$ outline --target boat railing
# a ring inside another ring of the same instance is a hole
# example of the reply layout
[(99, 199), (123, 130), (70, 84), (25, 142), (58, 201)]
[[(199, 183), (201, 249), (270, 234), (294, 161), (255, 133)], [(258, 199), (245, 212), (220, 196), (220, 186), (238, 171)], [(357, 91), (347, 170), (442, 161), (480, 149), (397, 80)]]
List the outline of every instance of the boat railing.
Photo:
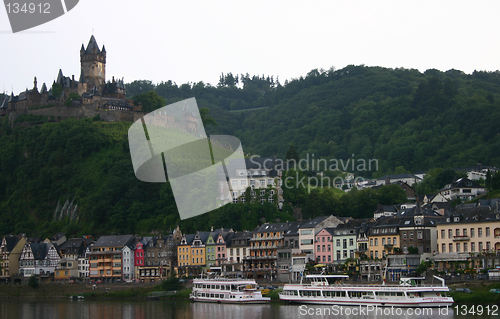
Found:
[(233, 282), (238, 281), (247, 282), (252, 281), (251, 279), (247, 279), (231, 278), (217, 277), (213, 277), (215, 278), (208, 278), (198, 279), (194, 279), (193, 282), (196, 281), (196, 282), (203, 281), (222, 281)]
[(352, 284), (328, 284), (320, 285), (316, 283), (314, 284), (309, 283), (305, 283), (302, 285), (304, 288), (319, 287), (345, 287), (366, 288), (417, 288), (438, 287), (442, 287), (444, 286), (438, 284), (434, 284), (415, 286), (405, 286), (394, 284), (395, 285), (388, 284), (390, 285), (379, 285), (375, 284), (371, 285), (370, 284), (366, 285)]

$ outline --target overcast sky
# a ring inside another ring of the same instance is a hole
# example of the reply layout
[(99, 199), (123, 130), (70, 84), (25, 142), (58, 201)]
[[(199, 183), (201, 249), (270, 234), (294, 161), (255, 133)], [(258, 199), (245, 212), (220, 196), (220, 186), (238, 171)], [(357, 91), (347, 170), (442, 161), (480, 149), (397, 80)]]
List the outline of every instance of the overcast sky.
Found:
[(423, 71), (432, 67), (444, 71), (454, 68), (469, 73), (478, 70), (494, 71), (500, 69), (500, 1), (410, 1), (332, 1), (283, 1), (269, 0), (238, 1), (188, 1), (80, 0), (79, 4), (65, 15), (45, 24), (13, 35), (4, 6), (0, 11), (0, 90), (19, 92), (33, 86), (33, 77), (38, 76), (39, 89), (44, 81), (50, 87), (60, 68), (66, 76), (74, 75), (78, 79), (80, 71), (79, 51), (82, 43), (86, 46), (93, 33), (100, 47), (104, 44), (107, 52), (106, 79), (124, 77), (125, 82), (141, 79), (151, 80), (155, 83), (171, 80), (179, 84), (202, 81), (216, 86), (221, 72), (237, 74), (243, 73), (279, 76), (280, 82), (306, 75), (312, 68), (342, 68), (349, 64), (373, 66), (415, 68)]

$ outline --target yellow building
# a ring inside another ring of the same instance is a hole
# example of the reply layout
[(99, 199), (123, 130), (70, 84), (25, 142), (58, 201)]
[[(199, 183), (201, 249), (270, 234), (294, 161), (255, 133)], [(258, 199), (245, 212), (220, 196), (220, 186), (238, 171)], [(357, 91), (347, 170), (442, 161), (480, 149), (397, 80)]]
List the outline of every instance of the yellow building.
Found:
[(0, 278), (5, 279), (15, 275), (19, 274), (19, 260), (24, 247), (27, 242), (25, 236), (5, 236), (2, 240), (0, 247)]
[(206, 249), (205, 244), (209, 236), (210, 232), (197, 232), (196, 234), (184, 235), (182, 238), (180, 243), (177, 247), (177, 265), (178, 263), (177, 272), (178, 276), (195, 276), (199, 274), (206, 263)]
[(472, 209), (458, 209), (455, 214), (448, 217), (441, 223), (437, 225), (438, 249), (439, 253), (463, 253), (472, 254), (495, 253), (500, 250), (500, 214), (491, 210), (489, 206), (483, 207), (476, 207)]
[(400, 219), (395, 217), (383, 217), (378, 219), (377, 223), (371, 227), (369, 231), (368, 242), (368, 247), (367, 256), (370, 258), (383, 258), (387, 255), (393, 253), (395, 247), (400, 248), (400, 244), (399, 227)]

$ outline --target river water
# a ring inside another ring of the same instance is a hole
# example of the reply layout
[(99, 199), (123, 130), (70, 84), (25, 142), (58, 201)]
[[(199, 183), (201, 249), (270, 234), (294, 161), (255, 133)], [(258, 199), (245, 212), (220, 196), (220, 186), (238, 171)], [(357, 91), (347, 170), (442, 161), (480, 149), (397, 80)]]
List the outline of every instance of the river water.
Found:
[[(67, 299), (43, 300), (21, 300), (17, 299), (7, 300), (0, 300), (0, 319), (56, 319), (60, 318), (83, 319), (154, 319), (158, 318), (203, 319), (269, 319), (278, 318), (285, 319), (308, 318), (362, 318), (366, 319), (383, 318), (434, 319), (499, 318), (500, 313), (498, 308), (492, 306), (472, 309), (469, 305), (465, 308), (455, 308), (443, 309), (417, 308), (413, 309), (397, 308), (373, 308), (318, 306), (314, 305), (306, 306), (277, 304), (273, 303), (265, 305), (236, 305), (196, 303), (185, 300), (161, 300), (157, 301), (141, 300), (71, 300)], [(483, 315), (477, 316), (477, 310), (482, 310)], [(457, 310), (463, 314), (456, 314)], [(476, 313), (471, 314), (471, 309)]]

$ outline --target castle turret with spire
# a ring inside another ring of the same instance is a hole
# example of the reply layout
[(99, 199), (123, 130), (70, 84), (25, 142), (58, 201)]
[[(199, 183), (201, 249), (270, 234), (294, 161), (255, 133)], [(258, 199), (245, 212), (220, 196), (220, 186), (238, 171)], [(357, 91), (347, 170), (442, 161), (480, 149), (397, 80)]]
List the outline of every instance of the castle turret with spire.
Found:
[(100, 94), (104, 94), (104, 87), (106, 83), (105, 78), (106, 52), (104, 45), (101, 51), (98, 45), (94, 36), (92, 35), (86, 48), (82, 45), (80, 52), (80, 56), (81, 68), (85, 82), (87, 83), (87, 89), (93, 89), (94, 87), (98, 90)]

